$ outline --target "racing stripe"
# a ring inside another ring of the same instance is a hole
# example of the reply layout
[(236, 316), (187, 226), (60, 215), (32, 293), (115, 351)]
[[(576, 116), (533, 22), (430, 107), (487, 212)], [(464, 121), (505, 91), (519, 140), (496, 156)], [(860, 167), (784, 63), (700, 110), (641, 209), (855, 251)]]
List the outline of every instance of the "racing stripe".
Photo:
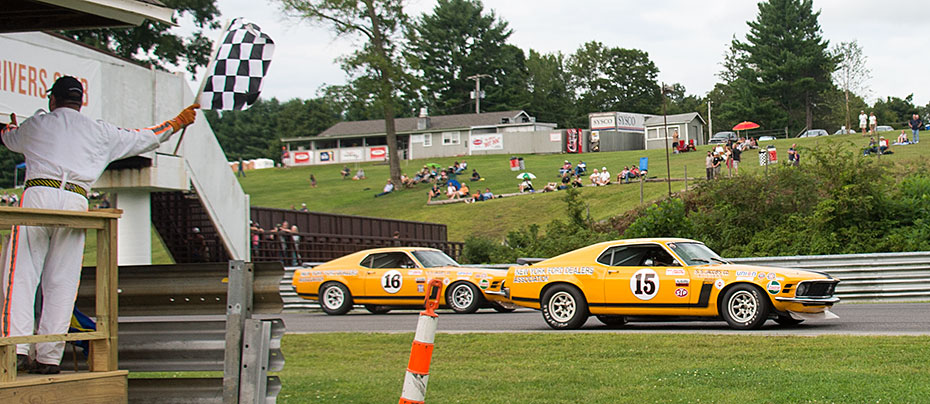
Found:
[(712, 290), (712, 284), (708, 283), (704, 283), (701, 289), (698, 302), (694, 304), (686, 303), (589, 303), (589, 307), (625, 307), (648, 308), (705, 308), (709, 306), (710, 295)]
[(10, 240), (11, 244), (10, 253), (10, 267), (9, 278), (7, 288), (7, 293), (4, 300), (2, 327), (3, 331), (2, 337), (8, 337), (10, 332), (10, 304), (12, 295), (13, 283), (15, 272), (16, 257), (18, 248), (18, 241), (20, 230), (20, 226), (13, 226)]
[(173, 128), (168, 121), (165, 122), (159, 125), (147, 128), (143, 128), (146, 130), (150, 130), (154, 132), (156, 136), (160, 136), (165, 133), (169, 131), (173, 131), (174, 129)]

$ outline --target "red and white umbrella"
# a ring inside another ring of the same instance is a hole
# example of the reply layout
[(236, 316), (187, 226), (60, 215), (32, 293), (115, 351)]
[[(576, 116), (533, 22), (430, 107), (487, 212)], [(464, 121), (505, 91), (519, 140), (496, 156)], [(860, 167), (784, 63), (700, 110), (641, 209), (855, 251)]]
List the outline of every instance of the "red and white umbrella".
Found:
[(760, 125), (756, 123), (748, 121), (743, 121), (732, 128), (732, 130), (740, 131), (743, 130), (748, 130), (758, 128), (760, 127)]

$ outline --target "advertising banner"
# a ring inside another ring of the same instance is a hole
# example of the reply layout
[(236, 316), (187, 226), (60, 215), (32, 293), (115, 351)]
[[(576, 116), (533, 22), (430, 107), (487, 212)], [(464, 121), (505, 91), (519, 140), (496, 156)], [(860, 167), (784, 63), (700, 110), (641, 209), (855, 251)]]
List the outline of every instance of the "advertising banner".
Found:
[(44, 48), (15, 39), (15, 35), (0, 37), (0, 49), (4, 49), (0, 57), (0, 113), (5, 115), (14, 112), (21, 118), (20, 123), (25, 118), (31, 116), (39, 109), (48, 110), (47, 90), (51, 88), (55, 80), (64, 75), (71, 75), (78, 79), (84, 87), (83, 113), (94, 119), (102, 119), (102, 95), (101, 62), (83, 58), (52, 49)]
[(472, 152), (476, 151), (503, 150), (503, 135), (498, 133), (499, 134), (474, 134), (470, 136), (470, 149)]
[(319, 157), (318, 161), (322, 163), (333, 162), (335, 161), (335, 155), (334, 151), (330, 150), (326, 150), (324, 151), (319, 151), (318, 155)]
[(369, 160), (380, 161), (387, 159), (387, 146), (379, 146), (375, 147), (369, 147)]
[(354, 148), (352, 149), (340, 149), (340, 161), (345, 162), (364, 161), (364, 150), (359, 148)]
[(583, 138), (581, 129), (566, 129), (566, 153), (582, 153), (582, 138)]
[(293, 165), (307, 165), (313, 163), (312, 156), (312, 152), (308, 151), (292, 151), (291, 153), (292, 157)]

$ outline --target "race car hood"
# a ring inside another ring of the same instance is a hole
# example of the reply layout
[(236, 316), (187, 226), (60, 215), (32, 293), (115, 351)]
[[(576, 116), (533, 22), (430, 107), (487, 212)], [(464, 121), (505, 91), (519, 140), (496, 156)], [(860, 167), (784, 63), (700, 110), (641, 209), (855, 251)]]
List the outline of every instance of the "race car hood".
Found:
[(730, 271), (771, 272), (784, 276), (793, 278), (802, 277), (822, 277), (825, 279), (833, 278), (830, 275), (820, 272), (811, 271), (789, 268), (755, 265), (733, 264), (727, 264), (725, 265), (708, 265), (698, 267), (700, 268), (706, 268), (725, 269)]

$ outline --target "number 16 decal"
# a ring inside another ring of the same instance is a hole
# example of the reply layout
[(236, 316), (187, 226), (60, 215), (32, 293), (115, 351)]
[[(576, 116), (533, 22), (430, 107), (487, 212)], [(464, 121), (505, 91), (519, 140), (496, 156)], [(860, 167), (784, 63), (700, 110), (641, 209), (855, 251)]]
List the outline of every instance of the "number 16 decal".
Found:
[(400, 291), (402, 284), (403, 278), (400, 272), (396, 270), (389, 270), (383, 274), (382, 279), (381, 285), (385, 292), (390, 294), (394, 294)]
[(630, 281), (630, 287), (633, 294), (640, 300), (649, 300), (655, 297), (659, 288), (658, 275), (654, 270), (645, 268), (637, 271), (632, 277)]

